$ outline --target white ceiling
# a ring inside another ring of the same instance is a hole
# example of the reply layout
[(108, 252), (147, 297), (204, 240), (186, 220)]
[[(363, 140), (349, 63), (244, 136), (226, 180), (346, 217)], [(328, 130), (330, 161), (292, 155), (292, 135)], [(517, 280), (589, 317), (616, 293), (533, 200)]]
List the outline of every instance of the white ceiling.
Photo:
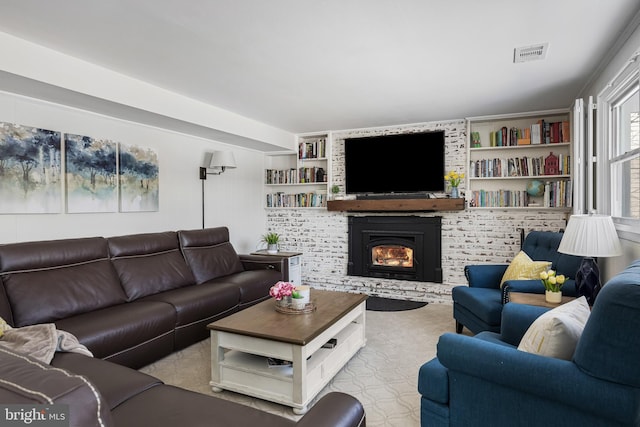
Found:
[[(98, 1), (76, 0), (0, 0), (0, 30), (15, 36), (288, 131), (299, 132), (366, 127), (462, 118), (471, 116), (567, 107), (585, 86), (615, 41), (640, 10), (639, 0), (446, 0), (186, 0), (118, 0)], [(546, 60), (513, 64), (513, 48), (549, 42)]]

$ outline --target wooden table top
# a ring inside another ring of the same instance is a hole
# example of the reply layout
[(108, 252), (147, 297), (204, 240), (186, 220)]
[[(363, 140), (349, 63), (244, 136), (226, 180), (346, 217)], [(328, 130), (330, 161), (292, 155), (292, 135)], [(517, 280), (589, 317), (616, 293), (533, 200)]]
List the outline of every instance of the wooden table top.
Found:
[(571, 301), (575, 299), (575, 297), (566, 296), (562, 296), (562, 300), (561, 303), (550, 303), (545, 300), (545, 294), (524, 293), (518, 292), (509, 292), (509, 302), (520, 304), (534, 305), (539, 306), (545, 307), (554, 308)]
[(285, 314), (276, 311), (274, 298), (267, 300), (207, 325), (208, 329), (301, 345), (305, 345), (311, 341), (345, 315), (367, 299), (367, 295), (360, 294), (312, 289), (310, 295), (311, 302), (315, 304), (317, 309), (311, 313), (301, 314)]

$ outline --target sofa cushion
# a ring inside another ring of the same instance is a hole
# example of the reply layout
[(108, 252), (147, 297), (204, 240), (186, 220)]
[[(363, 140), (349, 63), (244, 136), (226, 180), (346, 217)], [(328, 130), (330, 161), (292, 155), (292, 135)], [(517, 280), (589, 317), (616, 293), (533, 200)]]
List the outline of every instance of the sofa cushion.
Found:
[(98, 389), (107, 403), (109, 409), (112, 410), (116, 407), (130, 398), (155, 386), (162, 384), (160, 380), (151, 376), (129, 368), (97, 358), (93, 358), (74, 353), (65, 353), (57, 352), (51, 362), (52, 366), (66, 370), (85, 377)]
[(109, 259), (107, 243), (104, 238), (96, 237), (92, 238), (19, 243), (0, 246), (0, 273), (12, 311), (14, 326), (18, 327), (32, 324), (53, 322), (60, 319), (125, 302), (126, 296), (120, 285), (119, 278)]
[(195, 284), (195, 279), (180, 251), (177, 232), (163, 232), (112, 237), (107, 239), (112, 261), (129, 300), (135, 300), (148, 295)]
[(200, 285), (192, 286), (164, 292), (147, 297), (139, 302), (154, 301), (170, 304), (174, 308), (176, 315), (175, 338), (175, 349), (183, 348), (197, 341), (207, 338), (210, 335), (206, 325), (238, 310), (240, 297), (240, 291), (237, 285), (227, 282), (221, 281), (214, 283), (204, 283)]
[(501, 294), (498, 290), (489, 288), (477, 288), (462, 286), (457, 286), (452, 289), (452, 297), (455, 303), (460, 306), (465, 308), (469, 308), (473, 307), (473, 314), (479, 318), (485, 323), (491, 325), (499, 325), (501, 320), (502, 302), (502, 298)]
[(513, 280), (536, 279), (540, 278), (540, 273), (549, 269), (552, 263), (549, 261), (533, 261), (524, 251), (520, 251), (514, 258), (506, 270), (500, 283), (501, 289), (505, 281)]
[(97, 357), (136, 368), (156, 360), (170, 353), (173, 349), (173, 338), (176, 321), (176, 314), (174, 308), (170, 305), (162, 302), (136, 301), (59, 320), (55, 323), (59, 329), (67, 331), (73, 334)]
[(231, 283), (238, 287), (240, 294), (240, 309), (269, 298), (269, 289), (282, 278), (280, 271), (272, 270), (250, 270), (223, 277), (207, 282), (213, 284), (219, 282)]
[(198, 284), (220, 277), (226, 276), (243, 271), (243, 268), (237, 253), (229, 241), (229, 233), (227, 227), (220, 227), (198, 230), (178, 231), (181, 249), (185, 258), (195, 277)]
[(545, 356), (568, 360), (572, 359), (576, 346), (581, 336), (590, 314), (590, 310), (586, 298), (584, 296), (546, 312), (536, 319), (523, 336), (518, 348), (520, 350)]
[(114, 425), (111, 415), (109, 406), (95, 386), (85, 378), (63, 369), (56, 368), (38, 361), (25, 355), (9, 351), (0, 346), (0, 402), (5, 403), (51, 404), (65, 404), (69, 406), (69, 426), (77, 427), (98, 426), (104, 427)]

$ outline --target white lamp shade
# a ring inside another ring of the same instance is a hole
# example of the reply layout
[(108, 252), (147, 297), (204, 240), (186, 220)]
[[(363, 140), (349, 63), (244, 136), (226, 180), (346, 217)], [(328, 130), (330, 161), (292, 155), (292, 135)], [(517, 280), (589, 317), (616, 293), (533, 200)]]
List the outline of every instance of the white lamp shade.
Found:
[(558, 252), (571, 255), (591, 257), (608, 257), (621, 255), (622, 251), (615, 227), (610, 216), (590, 214), (592, 215), (572, 215), (570, 218), (558, 249)]
[(212, 169), (229, 168), (236, 168), (236, 164), (234, 155), (232, 151), (215, 151), (211, 153), (211, 159), (208, 167)]

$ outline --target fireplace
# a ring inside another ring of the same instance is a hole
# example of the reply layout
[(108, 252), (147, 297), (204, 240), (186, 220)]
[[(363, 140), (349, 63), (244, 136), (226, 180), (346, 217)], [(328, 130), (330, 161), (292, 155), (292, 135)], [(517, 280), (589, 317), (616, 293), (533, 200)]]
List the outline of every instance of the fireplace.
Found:
[(442, 283), (441, 254), (441, 217), (428, 217), (406, 216), (395, 217), (389, 216), (373, 216), (359, 217), (349, 217), (349, 251), (348, 274), (354, 276), (374, 277), (392, 279)]

